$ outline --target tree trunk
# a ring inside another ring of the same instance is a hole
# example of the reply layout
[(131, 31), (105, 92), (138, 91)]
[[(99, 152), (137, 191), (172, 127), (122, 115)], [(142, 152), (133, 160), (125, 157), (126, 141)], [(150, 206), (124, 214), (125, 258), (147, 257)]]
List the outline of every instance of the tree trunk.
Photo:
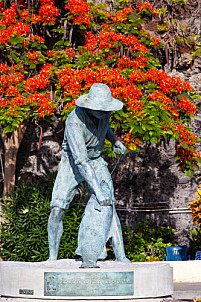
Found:
[(28, 125), (22, 125), (20, 130), (15, 130), (15, 131), (11, 133), (6, 133), (5, 135), (2, 131), (1, 136), (3, 141), (5, 154), (4, 171), (4, 187), (3, 192), (5, 197), (8, 196), (13, 193), (15, 184), (15, 176), (17, 157), (18, 151), (24, 134), (26, 130), (27, 126)]

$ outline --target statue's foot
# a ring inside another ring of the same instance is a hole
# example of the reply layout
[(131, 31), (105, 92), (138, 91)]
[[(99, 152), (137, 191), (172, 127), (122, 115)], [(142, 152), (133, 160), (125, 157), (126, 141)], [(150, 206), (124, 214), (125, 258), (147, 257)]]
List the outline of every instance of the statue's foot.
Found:
[(81, 266), (79, 267), (82, 268), (99, 268), (99, 267), (95, 261), (91, 260), (86, 260), (88, 261), (83, 261)]
[(55, 257), (50, 257), (45, 261), (54, 261), (58, 259)]
[(127, 257), (123, 257), (121, 258), (117, 258), (116, 261), (128, 263), (132, 263), (131, 262)]

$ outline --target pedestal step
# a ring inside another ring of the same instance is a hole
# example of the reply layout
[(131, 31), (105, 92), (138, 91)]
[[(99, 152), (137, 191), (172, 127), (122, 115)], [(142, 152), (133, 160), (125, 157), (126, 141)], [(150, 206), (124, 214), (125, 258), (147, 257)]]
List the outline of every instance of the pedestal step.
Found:
[(163, 263), (123, 263), (115, 261), (98, 261), (99, 268), (89, 269), (80, 269), (81, 261), (68, 259), (62, 260), (46, 262), (31, 263), (21, 262), (11, 262), (9, 261), (0, 263), (0, 295), (4, 297), (9, 297), (33, 299), (45, 299), (49, 301), (55, 300), (60, 301), (66, 300), (73, 301), (81, 300), (89, 301), (94, 300), (99, 301), (104, 300), (117, 301), (121, 300), (128, 301), (135, 301), (135, 299), (149, 299), (161, 297), (167, 297), (173, 295), (173, 271), (169, 264)]

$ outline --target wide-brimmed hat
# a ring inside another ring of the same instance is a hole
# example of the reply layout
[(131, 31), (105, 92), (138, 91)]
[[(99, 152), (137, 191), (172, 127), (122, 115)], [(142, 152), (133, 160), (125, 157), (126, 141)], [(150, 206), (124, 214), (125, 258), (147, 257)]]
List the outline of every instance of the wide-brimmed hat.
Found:
[(89, 93), (81, 96), (77, 99), (75, 103), (79, 106), (82, 107), (95, 110), (108, 111), (115, 111), (119, 110), (123, 107), (123, 103), (120, 101), (112, 97), (110, 89), (107, 85), (100, 83), (96, 83), (91, 86)]

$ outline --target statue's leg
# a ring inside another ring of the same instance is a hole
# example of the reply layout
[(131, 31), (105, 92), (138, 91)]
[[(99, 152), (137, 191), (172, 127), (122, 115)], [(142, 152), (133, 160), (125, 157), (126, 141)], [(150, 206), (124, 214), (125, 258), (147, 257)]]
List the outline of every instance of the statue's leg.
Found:
[(81, 264), (80, 268), (99, 268), (99, 266), (97, 264), (97, 258), (93, 256), (95, 255), (93, 254), (94, 253), (90, 254), (90, 251), (87, 252), (89, 253), (82, 255), (82, 266)]
[(77, 186), (82, 180), (82, 179), (75, 166), (72, 158), (65, 155), (62, 155), (58, 173), (55, 182), (52, 194), (52, 200), (50, 205), (52, 209), (51, 212), (48, 223), (48, 230), (49, 252), (49, 260), (56, 260), (58, 253), (60, 241), (63, 231), (63, 224), (62, 220), (65, 212), (68, 208), (70, 203), (73, 199), (77, 190)]
[(52, 208), (48, 223), (48, 232), (49, 252), (49, 261), (58, 259), (57, 258), (60, 241), (63, 231), (63, 224), (62, 220), (65, 212), (63, 209), (57, 207), (53, 207), (55, 208)]
[(126, 257), (125, 253), (123, 240), (121, 226), (115, 207), (114, 208), (113, 212), (113, 216), (112, 233), (112, 237), (110, 238), (110, 242), (112, 246), (117, 262), (118, 261), (130, 263), (131, 261), (127, 258)]

